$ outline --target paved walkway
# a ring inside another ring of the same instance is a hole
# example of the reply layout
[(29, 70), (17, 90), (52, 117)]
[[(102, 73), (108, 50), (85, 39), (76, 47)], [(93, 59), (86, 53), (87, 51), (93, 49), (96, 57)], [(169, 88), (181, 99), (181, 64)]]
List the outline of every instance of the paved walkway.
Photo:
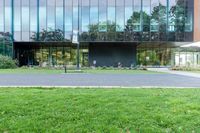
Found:
[(200, 88), (200, 78), (196, 78), (192, 77), (184, 76), (169, 74), (0, 74), (0, 86), (53, 86), (51, 87), (58, 86), (64, 86), (81, 87), (85, 86), (92, 87), (196, 87)]
[(174, 71), (167, 68), (148, 68), (149, 71), (161, 72), (173, 74), (178, 75), (187, 76), (191, 77), (200, 78), (200, 74), (196, 73), (187, 72), (181, 71)]

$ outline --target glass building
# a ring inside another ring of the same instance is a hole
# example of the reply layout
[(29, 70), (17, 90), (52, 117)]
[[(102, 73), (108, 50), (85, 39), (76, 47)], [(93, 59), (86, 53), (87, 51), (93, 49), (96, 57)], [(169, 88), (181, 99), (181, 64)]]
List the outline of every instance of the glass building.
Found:
[[(73, 31), (79, 31), (79, 40), (81, 48), (81, 61), (82, 65), (92, 65), (93, 61), (96, 60), (98, 66), (114, 66), (120, 63), (125, 66), (129, 66), (132, 64), (167, 65), (171, 65), (171, 49), (186, 43), (196, 41), (200, 38), (194, 34), (199, 34), (200, 28), (195, 28), (199, 19), (199, 12), (194, 9), (199, 6), (198, 0), (0, 0), (0, 33), (8, 34), (12, 35), (13, 49), (13, 56), (18, 59), (21, 65), (50, 65), (75, 64), (76, 49), (76, 45), (72, 43)], [(153, 56), (157, 59), (152, 59)], [(200, 27), (200, 22), (198, 26)]]

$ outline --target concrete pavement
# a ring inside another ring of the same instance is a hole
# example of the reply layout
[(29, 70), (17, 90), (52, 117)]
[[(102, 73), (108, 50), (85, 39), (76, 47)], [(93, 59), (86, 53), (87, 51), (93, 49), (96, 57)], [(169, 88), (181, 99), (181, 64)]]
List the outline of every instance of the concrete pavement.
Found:
[(149, 71), (160, 72), (162, 72), (172, 74), (185, 76), (197, 78), (200, 78), (200, 72), (199, 74), (197, 73), (188, 72), (182, 71), (175, 71), (171, 70), (168, 68), (148, 68)]

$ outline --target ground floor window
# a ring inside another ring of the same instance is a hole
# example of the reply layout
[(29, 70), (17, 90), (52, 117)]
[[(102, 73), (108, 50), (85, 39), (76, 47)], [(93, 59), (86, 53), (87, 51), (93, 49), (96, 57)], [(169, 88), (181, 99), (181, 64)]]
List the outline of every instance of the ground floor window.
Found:
[(138, 65), (151, 66), (170, 66), (171, 64), (171, 50), (173, 49), (166, 47), (138, 47), (137, 50), (137, 63)]
[(196, 67), (200, 66), (200, 48), (176, 48), (175, 50), (174, 48), (173, 55), (173, 65), (176, 66), (183, 66), (192, 67)]
[[(138, 44), (131, 44), (127, 46), (126, 44), (105, 44), (105, 43), (101, 45), (93, 44), (84, 45), (80, 45), (80, 66), (89, 66), (89, 63), (92, 67), (94, 61), (96, 61), (99, 66), (107, 66), (109, 67), (114, 66), (114, 67), (118, 65), (114, 65), (120, 63), (126, 67), (135, 66), (145, 66), (149, 67), (154, 66), (158, 67), (167, 66), (200, 66), (200, 49), (194, 48), (187, 48), (175, 47), (175, 45), (166, 43), (161, 44), (159, 43), (147, 43), (136, 45)], [(65, 65), (70, 66), (76, 66), (77, 60), (77, 49), (75, 45), (71, 44), (50, 43), (38, 44), (34, 44), (30, 43), (26, 44), (20, 43), (19, 44), (15, 43), (14, 48), (15, 57), (19, 62), (19, 66), (25, 66), (29, 65), (46, 67), (50, 66), (51, 67), (61, 67)], [(9, 53), (13, 45), (0, 45), (0, 52)]]
[[(76, 65), (77, 51), (76, 47), (58, 46), (47, 46), (33, 47), (29, 46), (28, 48), (20, 48), (15, 50), (16, 52), (17, 59), (19, 60), (20, 66), (27, 65), (33, 65), (44, 67), (49, 67), (47, 66), (54, 67), (61, 67), (65, 65), (70, 66), (74, 66)], [(80, 62), (82, 66), (87, 66), (88, 64), (88, 56), (87, 58), (88, 53), (88, 49), (86, 48), (81, 48), (80, 51)]]
[(0, 54), (3, 55), (13, 57), (13, 44), (11, 38), (11, 37), (8, 33), (8, 35), (4, 33), (5, 34), (1, 34), (0, 32)]

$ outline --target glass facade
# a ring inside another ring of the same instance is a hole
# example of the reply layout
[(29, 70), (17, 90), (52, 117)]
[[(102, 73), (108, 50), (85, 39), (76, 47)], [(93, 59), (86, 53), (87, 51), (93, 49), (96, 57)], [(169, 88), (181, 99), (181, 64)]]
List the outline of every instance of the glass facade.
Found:
[(54, 31), (57, 29), (62, 30), (66, 41), (71, 41), (73, 30), (79, 30), (80, 34), (80, 42), (120, 42), (157, 41), (175, 41), (179, 42), (184, 41), (193, 41), (193, 0), (0, 0), (0, 32), (8, 32), (13, 34), (15, 41), (23, 41), (25, 42), (34, 41), (30, 38), (35, 35), (34, 32), (41, 32), (45, 30), (50, 31)]

